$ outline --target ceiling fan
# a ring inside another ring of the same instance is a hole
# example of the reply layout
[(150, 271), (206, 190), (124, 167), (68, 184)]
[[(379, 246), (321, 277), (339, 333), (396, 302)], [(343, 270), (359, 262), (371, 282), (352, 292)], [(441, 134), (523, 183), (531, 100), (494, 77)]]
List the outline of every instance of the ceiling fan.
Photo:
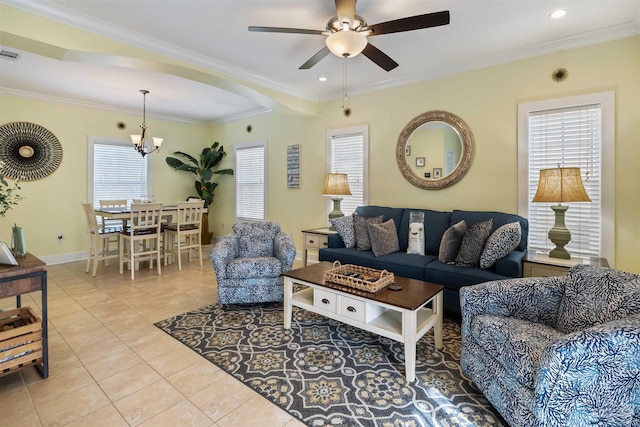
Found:
[(367, 41), (367, 37), (446, 25), (450, 24), (450, 16), (449, 11), (444, 11), (413, 16), (370, 25), (361, 17), (355, 14), (355, 8), (356, 0), (335, 0), (336, 10), (336, 16), (329, 20), (324, 31), (316, 30), (277, 27), (249, 26), (248, 31), (261, 32), (292, 33), (302, 34), (323, 35), (327, 36), (325, 46), (298, 69), (308, 69), (312, 67), (331, 52), (337, 56), (346, 58), (353, 57), (361, 53), (386, 71), (390, 71), (398, 66), (396, 62), (380, 50)]

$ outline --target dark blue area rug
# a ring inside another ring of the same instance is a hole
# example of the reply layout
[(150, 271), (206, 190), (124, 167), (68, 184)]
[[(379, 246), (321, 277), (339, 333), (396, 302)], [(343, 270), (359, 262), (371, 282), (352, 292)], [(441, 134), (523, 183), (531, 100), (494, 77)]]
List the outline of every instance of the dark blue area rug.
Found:
[(383, 427), (438, 426), (506, 426), (484, 397), (462, 373), (460, 366), (460, 328), (456, 323), (445, 320), (443, 331), (443, 349), (438, 351), (434, 348), (433, 335), (430, 331), (417, 344), (416, 382), (408, 383), (404, 375), (404, 351), (403, 344), (294, 307), (291, 330), (283, 329), (283, 304), (271, 304), (255, 306), (228, 306), (224, 308), (216, 304), (158, 322), (156, 326), (203, 356), (309, 426), (378, 426)]

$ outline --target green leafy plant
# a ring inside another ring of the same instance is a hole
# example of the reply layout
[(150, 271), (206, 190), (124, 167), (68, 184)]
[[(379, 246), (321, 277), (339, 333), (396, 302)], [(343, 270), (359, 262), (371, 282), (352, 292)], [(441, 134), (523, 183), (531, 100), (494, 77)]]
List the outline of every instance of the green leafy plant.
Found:
[[(17, 181), (11, 186), (4, 176), (0, 174), (0, 217), (4, 217), (7, 212), (13, 207), (17, 205), (24, 198), (17, 193), (21, 188), (19, 185), (19, 181)], [(0, 162), (0, 168), (4, 165)]]
[(165, 162), (176, 170), (186, 171), (192, 173), (196, 176), (195, 187), (198, 197), (204, 200), (204, 206), (209, 207), (213, 200), (215, 190), (219, 183), (211, 181), (214, 174), (225, 175), (233, 175), (233, 169), (228, 169), (214, 170), (218, 165), (226, 154), (222, 145), (215, 141), (210, 148), (208, 147), (203, 150), (198, 159), (186, 153), (177, 151), (172, 154), (181, 156), (189, 160), (191, 164), (186, 163), (179, 159), (174, 157), (167, 157)]

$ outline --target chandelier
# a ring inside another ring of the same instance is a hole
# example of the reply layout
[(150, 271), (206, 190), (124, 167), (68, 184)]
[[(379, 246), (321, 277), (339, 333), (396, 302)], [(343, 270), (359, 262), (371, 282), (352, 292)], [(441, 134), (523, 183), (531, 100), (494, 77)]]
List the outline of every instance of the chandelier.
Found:
[(163, 138), (153, 137), (153, 150), (149, 146), (149, 151), (145, 146), (145, 135), (147, 127), (146, 122), (146, 96), (150, 91), (143, 89), (139, 91), (143, 94), (143, 121), (140, 127), (142, 130), (142, 135), (130, 135), (135, 148), (143, 157), (147, 155), (154, 152), (159, 152), (159, 149), (163, 141)]

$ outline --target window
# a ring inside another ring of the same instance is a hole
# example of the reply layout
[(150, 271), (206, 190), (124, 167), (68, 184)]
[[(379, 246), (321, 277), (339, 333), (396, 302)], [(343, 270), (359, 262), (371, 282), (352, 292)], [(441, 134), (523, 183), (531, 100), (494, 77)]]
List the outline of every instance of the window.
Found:
[(151, 191), (149, 162), (148, 157), (143, 158), (133, 147), (130, 141), (90, 137), (88, 154), (89, 160), (88, 169), (89, 173), (88, 200), (95, 208), (99, 208), (99, 200), (112, 199), (127, 199), (129, 203), (134, 199), (149, 198)]
[(240, 144), (235, 146), (235, 173), (236, 209), (236, 218), (239, 220), (252, 221), (264, 221), (266, 217), (265, 211), (266, 175), (266, 142), (258, 142), (260, 143)]
[(531, 202), (536, 191), (541, 169), (560, 167), (580, 167), (584, 188), (593, 202), (563, 203), (569, 207), (564, 221), (571, 234), (571, 242), (565, 247), (575, 257), (604, 257), (613, 264), (614, 246), (614, 120), (614, 92), (608, 92), (519, 105), (519, 213), (529, 219), (529, 248), (546, 253), (556, 246), (548, 239), (548, 231), (554, 226), (555, 214), (550, 208), (551, 203), (535, 203)]
[[(359, 127), (331, 130), (327, 132), (327, 157), (328, 161), (327, 168), (327, 173), (347, 173), (351, 196), (343, 196), (341, 204), (341, 211), (346, 215), (352, 214), (358, 206), (362, 206), (368, 204), (368, 126), (360, 126)], [(327, 214), (332, 210), (332, 202), (327, 197)]]

